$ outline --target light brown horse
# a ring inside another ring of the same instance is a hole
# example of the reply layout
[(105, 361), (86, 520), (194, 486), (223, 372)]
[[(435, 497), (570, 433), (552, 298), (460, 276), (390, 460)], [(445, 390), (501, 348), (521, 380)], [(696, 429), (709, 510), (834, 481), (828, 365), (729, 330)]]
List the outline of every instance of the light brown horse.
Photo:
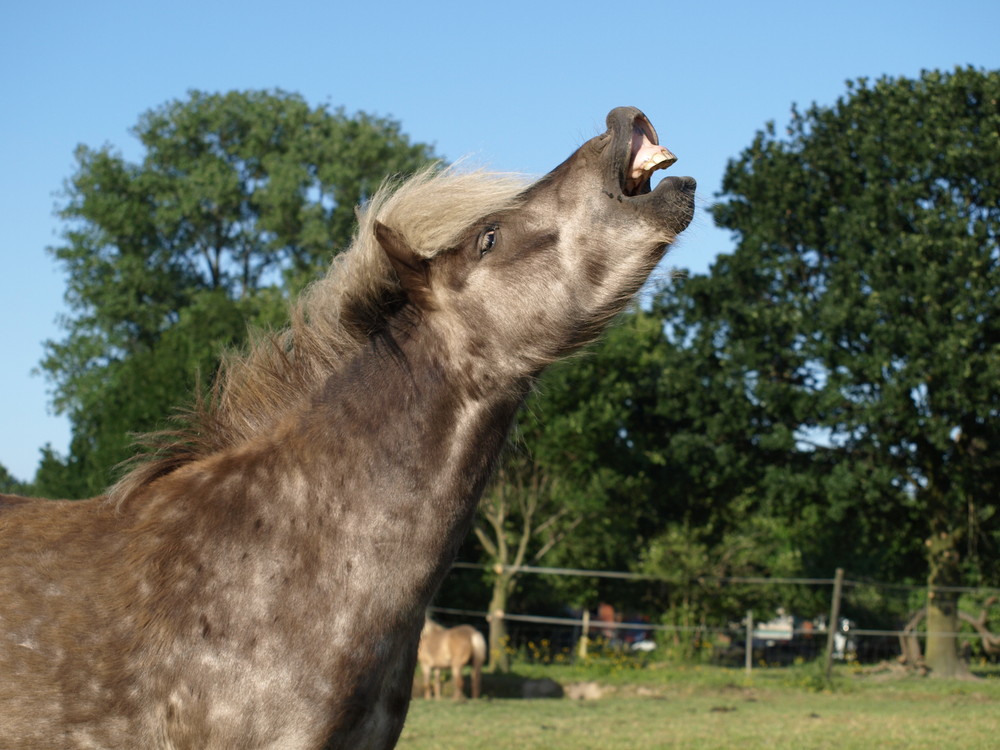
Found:
[(463, 682), (462, 671), (465, 665), (472, 664), (471, 698), (476, 699), (480, 697), (482, 667), (486, 660), (487, 648), (484, 636), (472, 626), (463, 624), (449, 629), (427, 618), (421, 634), (417, 657), (423, 675), (424, 697), (431, 698), (431, 684), (433, 676), (433, 693), (436, 700), (441, 698), (441, 669), (451, 668), (454, 685), (453, 698), (457, 701), (463, 697)]
[(534, 185), (486, 174), (431, 170), (375, 194), (362, 214), (355, 242), (293, 309), (291, 329), (280, 335), (258, 337), (248, 352), (223, 364), (212, 398), (195, 405), (179, 428), (154, 440), (147, 457), (102, 497), (76, 502), (4, 499), (0, 504), (0, 748), (310, 749), (384, 750), (395, 745), (407, 711), (424, 612), (466, 535), (484, 486), (492, 474), (518, 407), (546, 365), (594, 339), (635, 293), (693, 214), (694, 180), (669, 176), (651, 190), (650, 173), (673, 161), (640, 111), (622, 107), (608, 114), (608, 128)]

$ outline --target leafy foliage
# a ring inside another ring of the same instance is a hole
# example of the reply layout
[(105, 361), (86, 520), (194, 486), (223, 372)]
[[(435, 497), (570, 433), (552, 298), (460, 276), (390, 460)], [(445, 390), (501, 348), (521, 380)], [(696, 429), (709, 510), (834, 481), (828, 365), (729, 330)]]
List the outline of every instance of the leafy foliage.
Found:
[[(715, 220), (735, 233), (737, 251), (718, 260), (700, 295), (694, 318), (706, 322), (693, 335), (713, 337), (714, 348), (732, 361), (748, 401), (760, 416), (760, 442), (782, 434), (795, 438), (794, 452), (807, 455), (819, 495), (807, 500), (819, 549), (840, 549), (884, 574), (914, 574), (914, 558), (924, 552), (931, 586), (992, 578), (997, 572), (995, 556), (982, 554), (1000, 534), (994, 511), (1000, 461), (992, 449), (1000, 438), (997, 382), (1000, 378), (1000, 73), (961, 69), (949, 74), (927, 72), (918, 80), (857, 81), (834, 107), (794, 111), (784, 140), (769, 126), (727, 170)], [(930, 630), (954, 630), (955, 603), (939, 593), (943, 620), (930, 621)], [(773, 487), (790, 501), (802, 491), (793, 482), (791, 495)]]
[[(643, 501), (650, 496), (651, 458), (642, 452), (650, 433), (642, 423), (654, 404), (655, 386), (661, 367), (663, 337), (657, 320), (640, 310), (632, 310), (589, 352), (550, 368), (520, 413), (513, 448), (480, 507), (475, 532), (488, 563), (506, 566), (541, 565), (599, 568), (615, 568), (629, 565), (627, 550), (642, 540), (642, 519), (650, 514)], [(494, 589), (489, 611), (506, 610), (508, 598), (522, 585), (518, 598), (519, 606), (540, 602), (592, 603), (599, 594), (598, 583), (584, 578), (547, 577), (542, 580), (523, 580), (514, 571), (490, 572), (488, 577)], [(491, 643), (503, 641), (499, 623), (493, 620)]]
[(0, 494), (23, 494), (27, 492), (29, 488), (28, 484), (19, 480), (10, 474), (6, 467), (0, 464)]
[(835, 107), (795, 111), (784, 141), (769, 126), (727, 171), (715, 220), (734, 231), (739, 248), (717, 261), (698, 315), (711, 320), (717, 349), (737, 362), (747, 398), (767, 421), (759, 435), (792, 434), (801, 452), (812, 435), (815, 461), (830, 463), (820, 486), (830, 502), (818, 520), (833, 527), (852, 524), (858, 554), (874, 545), (884, 553), (879, 565), (906, 569), (907, 554), (932, 533), (958, 534), (967, 541), (967, 563), (979, 575), (992, 573), (993, 561), (975, 553), (989, 535), (999, 464), (986, 448), (997, 441), (1000, 352), (998, 317), (1000, 198), (1000, 74), (965, 69), (949, 74), (927, 73), (919, 80), (858, 81)]

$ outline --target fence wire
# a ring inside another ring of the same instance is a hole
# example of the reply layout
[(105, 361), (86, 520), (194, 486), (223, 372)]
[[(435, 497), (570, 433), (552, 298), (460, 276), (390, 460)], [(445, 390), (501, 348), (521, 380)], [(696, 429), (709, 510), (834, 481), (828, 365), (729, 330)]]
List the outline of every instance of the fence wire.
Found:
[[(927, 604), (927, 587), (908, 583), (890, 583), (842, 578), (838, 587), (835, 578), (702, 577), (694, 581), (665, 581), (654, 576), (621, 571), (605, 571), (534, 566), (500, 567), (458, 561), (453, 567), (455, 576), (464, 571), (486, 571), (610, 580), (641, 589), (618, 599), (642, 604), (618, 609), (610, 602), (594, 602), (583, 608), (546, 605), (543, 611), (488, 612), (483, 608), (466, 608), (456, 601), (442, 601), (431, 612), (445, 624), (471, 623), (488, 633), (490, 620), (499, 616), (505, 623), (507, 653), (532, 661), (573, 661), (588, 651), (630, 653), (647, 658), (674, 655), (733, 666), (776, 666), (821, 658), (865, 664), (913, 657), (912, 644), (924, 644), (927, 637), (926, 619), (918, 617)], [(1000, 587), (937, 586), (935, 592), (956, 594), (966, 616), (956, 632), (930, 634), (957, 638), (960, 653), (972, 662), (996, 662), (1000, 654), (1000, 607), (992, 607), (1000, 597)], [(684, 608), (662, 606), (671, 599), (671, 590), (690, 593)], [(486, 590), (476, 601), (490, 600)], [(981, 622), (979, 628), (971, 624), (972, 618)]]

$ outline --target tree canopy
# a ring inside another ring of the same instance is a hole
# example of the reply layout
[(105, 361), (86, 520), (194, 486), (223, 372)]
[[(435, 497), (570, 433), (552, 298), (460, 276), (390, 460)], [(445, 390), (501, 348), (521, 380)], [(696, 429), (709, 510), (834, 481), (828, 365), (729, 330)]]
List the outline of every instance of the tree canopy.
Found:
[(54, 385), (54, 407), (71, 418), (71, 454), (63, 460), (48, 451), (39, 472), (39, 491), (73, 498), (100, 492), (111, 480), (108, 469), (127, 457), (133, 433), (156, 429), (173, 408), (188, 401), (198, 370), (209, 380), (222, 347), (240, 344), (249, 322), (267, 326), (282, 325), (287, 292), (299, 289), (349, 243), (354, 224), (354, 209), (388, 174), (412, 172), (434, 157), (429, 146), (411, 143), (394, 120), (310, 106), (298, 96), (281, 92), (250, 91), (221, 94), (191, 93), (186, 100), (170, 102), (143, 114), (133, 132), (144, 147), (142, 163), (128, 163), (112, 147), (78, 147), (76, 173), (68, 180), (60, 215), (66, 225), (62, 243), (51, 250), (67, 271), (70, 314), (63, 320), (66, 338), (49, 343), (42, 367)]
[[(680, 291), (674, 319), (685, 336), (711, 347), (755, 423), (754, 443), (782, 445), (807, 472), (777, 472), (769, 493), (802, 503), (820, 540), (848, 544), (857, 558), (882, 571), (906, 572), (914, 555), (925, 553), (932, 592), (951, 621), (931, 623), (931, 629), (955, 631), (954, 604), (935, 587), (996, 578), (997, 558), (982, 552), (996, 548), (1000, 527), (995, 513), (1000, 457), (1000, 307), (1000, 73), (961, 68), (952, 73), (926, 72), (919, 79), (857, 80), (834, 106), (794, 110), (784, 138), (770, 124), (727, 169), (715, 215), (718, 225), (732, 230), (737, 249), (717, 260), (709, 277), (690, 280)], [(949, 670), (947, 656), (935, 664)]]
[(28, 488), (27, 483), (23, 482), (12, 476), (4, 465), (0, 464), (0, 494), (23, 494)]

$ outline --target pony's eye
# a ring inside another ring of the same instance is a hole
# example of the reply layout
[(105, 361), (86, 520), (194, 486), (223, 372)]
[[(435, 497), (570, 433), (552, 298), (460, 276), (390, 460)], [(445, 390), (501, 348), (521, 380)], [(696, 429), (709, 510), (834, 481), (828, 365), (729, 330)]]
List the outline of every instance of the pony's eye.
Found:
[(482, 234), (479, 241), (479, 251), (481, 257), (491, 251), (496, 243), (497, 239), (497, 231), (496, 227), (491, 227)]

